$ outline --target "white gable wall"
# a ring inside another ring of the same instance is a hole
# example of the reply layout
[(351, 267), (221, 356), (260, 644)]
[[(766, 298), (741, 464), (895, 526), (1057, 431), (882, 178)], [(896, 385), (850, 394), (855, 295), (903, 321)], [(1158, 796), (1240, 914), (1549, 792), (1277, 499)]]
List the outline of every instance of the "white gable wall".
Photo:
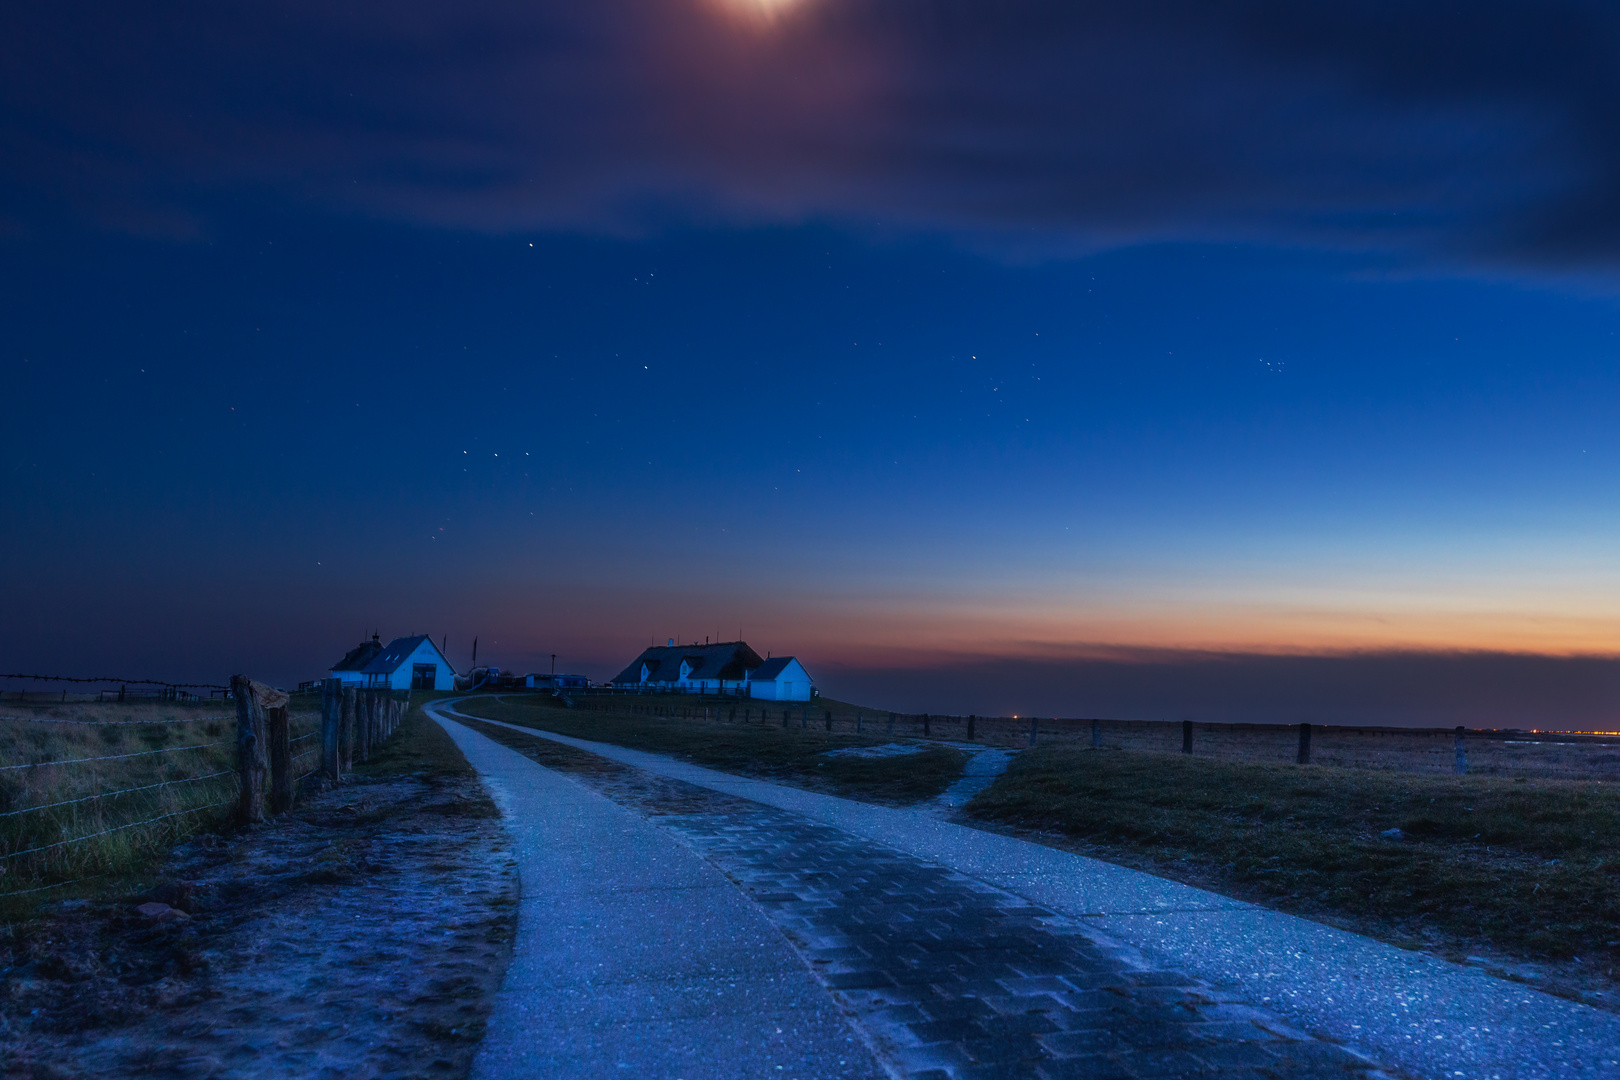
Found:
[(809, 701), (812, 696), (812, 682), (805, 668), (794, 658), (772, 680), (749, 680), (749, 695), (755, 699), (786, 701)]
[(376, 688), (389, 688), (399, 690), (410, 690), (412, 683), (415, 664), (433, 664), (436, 668), (434, 683), (434, 690), (454, 690), (454, 671), (430, 640), (424, 639), (412, 652), (391, 674), (366, 676), (369, 686)]

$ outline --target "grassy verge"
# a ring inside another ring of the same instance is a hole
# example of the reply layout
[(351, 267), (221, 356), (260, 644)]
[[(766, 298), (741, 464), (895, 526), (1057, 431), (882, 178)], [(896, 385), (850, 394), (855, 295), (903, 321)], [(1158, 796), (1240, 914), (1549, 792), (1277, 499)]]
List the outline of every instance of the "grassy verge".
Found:
[[(231, 702), (6, 704), (0, 710), (0, 800), (0, 921), (28, 917), (41, 902), (140, 893), (174, 846), (199, 833), (230, 829), (236, 792), (235, 716)], [(423, 701), (449, 695), (416, 693), (401, 729), (356, 773), (376, 777), (401, 774), (466, 775), (471, 769), (442, 730), (420, 711)], [(289, 704), (295, 775), (307, 773), (319, 764), (318, 738), (302, 738), (319, 729), (319, 694), (294, 694)]]
[(730, 772), (825, 790), (849, 797), (904, 806), (935, 797), (961, 776), (966, 755), (950, 747), (934, 746), (916, 754), (885, 758), (826, 757), (828, 750), (877, 745), (886, 739), (826, 732), (824, 728), (735, 723), (697, 719), (669, 719), (651, 715), (568, 710), (539, 697), (481, 697), (464, 700), (456, 707), (463, 713), (575, 737), (664, 754)]
[(380, 777), (394, 775), (417, 774), (432, 777), (472, 775), (474, 771), (444, 729), (425, 714), (422, 706), (431, 701), (454, 696), (451, 692), (417, 692), (412, 693), (408, 712), (393, 735), (370, 760), (357, 766), (355, 775)]
[[(1028, 751), (968, 809), (983, 821), (1056, 832), (1104, 856), (1158, 870), (1168, 876), (1306, 915), (1334, 917), (1398, 944), (1431, 947), (1456, 958), (1483, 949), (1519, 959), (1565, 961), (1607, 980), (1620, 958), (1620, 793), (1609, 785), (1570, 781), (1528, 781), (1469, 776), (1421, 776), (1329, 768), (1242, 764), (1160, 754), (1053, 747)], [(1401, 839), (1383, 836), (1399, 828)]]
[[(24, 912), (38, 901), (105, 891), (149, 871), (172, 845), (194, 834), (228, 824), (235, 785), (234, 707), (228, 701), (196, 703), (132, 703), (7, 704), (0, 711), (0, 895), (0, 919)], [(290, 705), (294, 738), (315, 728), (318, 703), (296, 696)], [(302, 739), (293, 750), (306, 755), (314, 743)]]

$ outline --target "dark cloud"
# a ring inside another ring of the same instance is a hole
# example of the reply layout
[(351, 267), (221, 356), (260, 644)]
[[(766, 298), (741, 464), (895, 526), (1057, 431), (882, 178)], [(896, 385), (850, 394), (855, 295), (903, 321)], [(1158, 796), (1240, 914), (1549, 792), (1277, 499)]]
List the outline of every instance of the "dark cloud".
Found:
[(1154, 239), (1234, 239), (1394, 250), (1450, 259), (1569, 263), (1607, 262), (1620, 244), (1620, 17), (1613, 5), (1583, 2), (1189, 2), (801, 0), (770, 20), (740, 17), (730, 0), (602, 0), (589, 4), (468, 0), (458, 3), (210, 3), (170, 0), (130, 8), (60, 1), (11, 4), (0, 17), (0, 154), (8, 219), (25, 222), (65, 211), (129, 229), (182, 233), (220, 195), (301, 200), (432, 224), (637, 230), (678, 221), (781, 221), (815, 217), (1083, 246)]
[(1145, 650), (1071, 659), (972, 658), (921, 668), (819, 668), (814, 672), (826, 693), (838, 698), (911, 711), (1218, 722), (1365, 724), (1369, 725), (1594, 730), (1620, 730), (1620, 659), (1481, 652), (1455, 653), (1387, 651), (1340, 655), (1289, 656)]

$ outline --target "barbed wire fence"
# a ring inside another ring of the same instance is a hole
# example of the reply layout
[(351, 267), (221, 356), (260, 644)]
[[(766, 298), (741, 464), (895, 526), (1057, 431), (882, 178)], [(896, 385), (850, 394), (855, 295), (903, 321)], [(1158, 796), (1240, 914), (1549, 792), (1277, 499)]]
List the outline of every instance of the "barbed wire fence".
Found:
[[(0, 887), (0, 898), (26, 896), (81, 883), (130, 867), (161, 847), (211, 827), (256, 823), (291, 810), (299, 790), (314, 776), (335, 784), (372, 755), (397, 729), (409, 711), (409, 692), (341, 686), (333, 679), (320, 684), (318, 709), (289, 713), (290, 696), (238, 675), (225, 687), (129, 679), (123, 682), (223, 689), (234, 712), (209, 716), (106, 719), (71, 716), (0, 714)], [(69, 681), (69, 677), (0, 675), (4, 678)], [(185, 737), (184, 725), (199, 728), (206, 741)], [(235, 738), (207, 738), (223, 735), (234, 720)], [(98, 744), (117, 753), (90, 753)], [(125, 748), (132, 740), (149, 748)], [(177, 734), (180, 745), (164, 746)]]

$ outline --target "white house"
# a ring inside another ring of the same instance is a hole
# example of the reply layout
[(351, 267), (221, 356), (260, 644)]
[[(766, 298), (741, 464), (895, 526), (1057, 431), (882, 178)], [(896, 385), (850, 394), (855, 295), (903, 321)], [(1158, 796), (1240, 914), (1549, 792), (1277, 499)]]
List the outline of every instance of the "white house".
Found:
[(803, 667), (792, 657), (765, 660), (743, 642), (677, 646), (672, 641), (665, 647), (650, 647), (609, 683), (614, 687), (691, 693), (728, 694), (772, 700), (811, 700), (814, 684)]
[(363, 687), (366, 679), (362, 673), (366, 666), (384, 650), (377, 634), (371, 640), (365, 641), (350, 651), (336, 664), (329, 670), (329, 676), (338, 680), (342, 686)]
[(785, 701), (809, 701), (813, 696), (813, 683), (807, 671), (795, 657), (781, 657), (768, 660), (748, 674), (748, 696), (758, 699)]
[(394, 639), (364, 666), (361, 672), (364, 687), (403, 690), (453, 690), (455, 673), (451, 664), (427, 635)]

